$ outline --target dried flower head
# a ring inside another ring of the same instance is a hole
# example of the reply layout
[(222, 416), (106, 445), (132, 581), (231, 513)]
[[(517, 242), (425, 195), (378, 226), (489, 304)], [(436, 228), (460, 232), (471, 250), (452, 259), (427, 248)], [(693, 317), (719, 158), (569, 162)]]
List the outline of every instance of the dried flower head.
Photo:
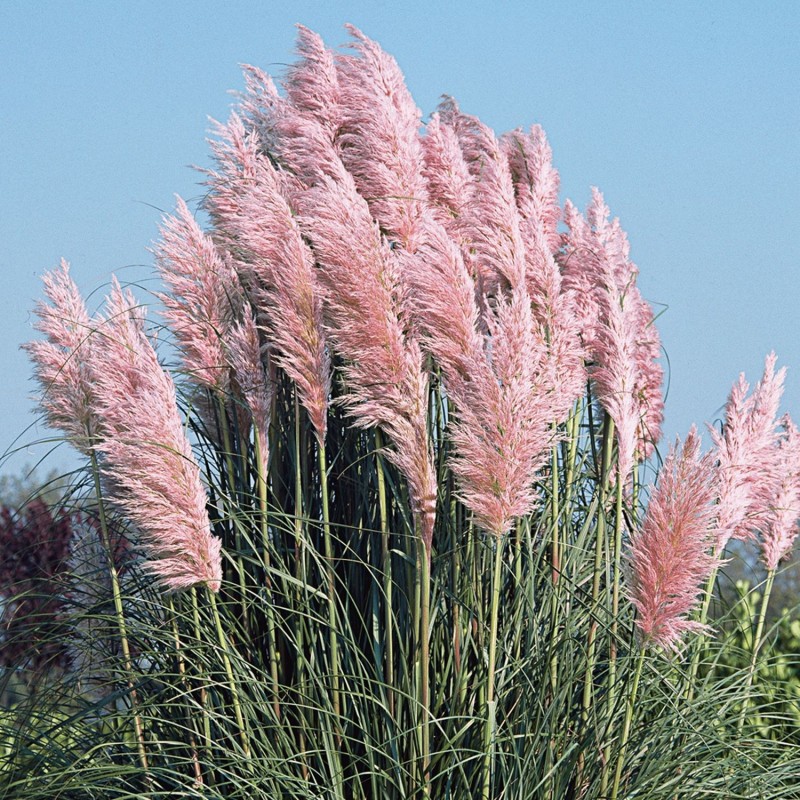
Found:
[(147, 554), (146, 568), (156, 575), (164, 589), (176, 591), (203, 583), (216, 592), (221, 582), (221, 541), (211, 534), (206, 493), (178, 412), (174, 383), (159, 363), (155, 352), (145, 333), (143, 312), (129, 293), (122, 291), (115, 279), (106, 310), (106, 318), (99, 330), (101, 335), (92, 349), (91, 365), (96, 391), (98, 414), (103, 420), (106, 436), (96, 447), (102, 458), (102, 470), (113, 488), (115, 501), (141, 533), (141, 542)]
[(701, 456), (699, 436), (693, 427), (681, 448), (677, 442), (668, 455), (661, 470), (658, 483), (651, 496), (642, 528), (632, 538), (629, 562), (631, 581), (629, 596), (637, 611), (636, 624), (645, 644), (651, 643), (670, 651), (677, 651), (684, 632), (703, 630), (703, 625), (688, 618), (691, 612), (697, 606), (702, 587), (718, 560), (712, 555), (714, 510), (713, 463), (711, 455)]
[(99, 433), (100, 425), (93, 411), (93, 390), (86, 363), (94, 322), (89, 318), (84, 301), (70, 276), (68, 263), (62, 259), (59, 267), (43, 276), (45, 293), (51, 304), (41, 301), (37, 304), (35, 312), (39, 318), (34, 328), (46, 335), (46, 340), (33, 341), (23, 345), (34, 364), (34, 374), (40, 388), (39, 404), (49, 426), (63, 431), (81, 452), (88, 453), (93, 438)]

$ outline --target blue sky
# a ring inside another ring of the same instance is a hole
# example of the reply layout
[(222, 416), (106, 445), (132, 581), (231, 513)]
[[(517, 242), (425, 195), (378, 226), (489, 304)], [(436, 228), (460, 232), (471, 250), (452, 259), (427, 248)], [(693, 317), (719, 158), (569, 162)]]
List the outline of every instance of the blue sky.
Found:
[[(800, 420), (800, 337), (797, 333), (800, 288), (800, 3), (678, 2), (665, 3), (413, 2), (16, 2), (0, 3), (0, 352), (5, 387), (0, 396), (0, 455), (32, 421), (30, 369), (18, 345), (32, 336), (30, 310), (40, 293), (39, 277), (64, 255), (94, 308), (113, 272), (142, 286), (141, 297), (158, 288), (147, 248), (156, 240), (161, 211), (171, 211), (176, 192), (192, 203), (201, 195), (200, 176), (188, 166), (208, 164), (208, 117), (225, 119), (242, 81), (238, 63), (253, 63), (278, 76), (293, 57), (294, 23), (303, 22), (335, 47), (348, 39), (341, 25), (351, 21), (396, 57), (419, 107), (428, 115), (445, 93), (499, 131), (538, 122), (546, 129), (562, 179), (562, 194), (584, 208), (596, 184), (629, 234), (644, 296), (665, 312), (658, 320), (670, 367), (666, 430), (669, 437), (718, 416), (732, 382), (742, 369), (754, 382), (770, 349), (790, 368), (784, 407)], [(45, 455), (44, 447), (28, 447), (0, 467), (10, 472)], [(44, 429), (30, 429), (13, 447), (48, 434)], [(56, 466), (73, 463), (63, 447), (50, 458)]]

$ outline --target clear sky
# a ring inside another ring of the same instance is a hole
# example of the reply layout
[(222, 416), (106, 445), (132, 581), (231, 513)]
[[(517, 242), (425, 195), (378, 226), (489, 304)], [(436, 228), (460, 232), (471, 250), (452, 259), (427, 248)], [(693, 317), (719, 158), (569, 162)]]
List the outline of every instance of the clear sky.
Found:
[[(785, 407), (800, 420), (800, 273), (800, 2), (433, 2), (104, 2), (0, 2), (0, 360), (4, 378), (0, 401), (0, 455), (33, 420), (28, 363), (18, 344), (32, 337), (30, 309), (40, 294), (39, 276), (65, 256), (93, 308), (99, 304), (111, 274), (156, 290), (150, 253), (162, 211), (172, 211), (176, 192), (192, 203), (201, 195), (200, 178), (188, 165), (208, 165), (208, 116), (225, 120), (233, 100), (227, 91), (242, 88), (239, 63), (253, 63), (278, 76), (293, 58), (294, 22), (317, 30), (331, 47), (347, 41), (342, 25), (351, 21), (397, 58), (418, 105), (427, 116), (445, 93), (500, 132), (537, 122), (546, 129), (562, 179), (562, 194), (584, 208), (595, 184), (628, 232), (644, 295), (664, 312), (658, 323), (670, 363), (666, 432), (670, 436), (717, 417), (732, 383), (741, 370), (755, 381), (771, 348), (790, 369)], [(9, 472), (44, 455), (40, 446), (0, 465)], [(58, 466), (72, 462), (63, 448), (50, 458)], [(30, 429), (16, 445), (47, 433)]]

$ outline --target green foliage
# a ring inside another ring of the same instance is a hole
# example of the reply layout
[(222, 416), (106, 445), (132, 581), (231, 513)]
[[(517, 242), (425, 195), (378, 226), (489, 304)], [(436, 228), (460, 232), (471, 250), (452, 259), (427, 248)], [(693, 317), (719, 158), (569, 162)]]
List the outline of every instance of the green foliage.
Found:
[[(754, 732), (761, 738), (800, 743), (800, 620), (797, 605), (792, 609), (783, 609), (768, 628), (759, 656), (754, 704), (749, 711)], [(754, 620), (763, 598), (761, 592), (744, 581), (738, 581), (735, 586), (739, 598), (718, 622), (721, 629), (717, 660), (712, 675), (735, 677), (748, 668), (754, 643)]]

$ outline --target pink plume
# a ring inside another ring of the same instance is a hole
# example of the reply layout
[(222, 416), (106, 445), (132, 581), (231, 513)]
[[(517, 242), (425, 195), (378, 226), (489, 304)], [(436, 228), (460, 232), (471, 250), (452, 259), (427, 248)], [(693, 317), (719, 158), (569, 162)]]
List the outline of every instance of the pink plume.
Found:
[(508, 160), (515, 186), (518, 205), (524, 218), (535, 222), (541, 227), (545, 248), (549, 253), (555, 253), (560, 245), (561, 238), (557, 228), (561, 213), (558, 197), (560, 181), (559, 175), (552, 163), (552, 152), (544, 131), (539, 125), (535, 125), (526, 133), (520, 129), (503, 135), (501, 139), (501, 146)]
[(720, 553), (731, 538), (746, 539), (752, 537), (752, 528), (757, 528), (774, 499), (776, 462), (775, 455), (777, 443), (779, 439), (777, 413), (783, 391), (785, 368), (775, 371), (776, 357), (772, 352), (766, 359), (763, 376), (748, 398), (749, 386), (742, 373), (732, 388), (726, 407), (722, 432), (711, 430), (718, 462), (717, 489), (718, 493), (717, 548)]
[(480, 333), (474, 283), (462, 259), (460, 251), (440, 226), (430, 226), (423, 242), (414, 254), (401, 254), (402, 269), (413, 288), (410, 301), (415, 310), (424, 345), (442, 369), (446, 391), (455, 408), (452, 469), (457, 478), (460, 498), (475, 516), (477, 524), (497, 536), (505, 534), (514, 519), (531, 511), (536, 501), (534, 489), (536, 475), (546, 459), (552, 442), (550, 430), (554, 405), (540, 370), (545, 356), (544, 344), (536, 329), (524, 284), (508, 298), (499, 297), (488, 319), (487, 337)]
[(622, 480), (626, 480), (634, 465), (640, 414), (636, 396), (637, 364), (635, 353), (637, 346), (637, 329), (634, 324), (635, 317), (631, 314), (616, 286), (611, 284), (603, 296), (602, 314), (595, 339), (594, 356), (597, 362), (591, 372), (598, 399), (615, 424), (618, 453), (617, 469)]
[(407, 336), (408, 317), (404, 306), (404, 294), (388, 244), (383, 240), (364, 199), (359, 195), (351, 175), (345, 169), (328, 131), (320, 122), (286, 102), (274, 127), (281, 130), (281, 141), (276, 150), (279, 161), (310, 189), (294, 194), (291, 203), (299, 209), (299, 227), (310, 243), (319, 266), (318, 276), (324, 291), (325, 320), (330, 341), (345, 361), (343, 373), (350, 392), (341, 400), (358, 425), (382, 427), (396, 446), (388, 455), (408, 479), (412, 508), (420, 527), (421, 537), (430, 550), (435, 516), (436, 484), (427, 434), (427, 379), (422, 370), (422, 354), (413, 336)]
[(660, 342), (651, 310), (635, 285), (638, 268), (630, 261), (628, 240), (618, 221), (609, 221), (609, 211), (600, 192), (595, 189), (585, 219), (568, 201), (564, 210), (568, 229), (561, 258), (565, 287), (575, 299), (581, 333), (592, 366), (589, 375), (594, 380), (598, 398), (615, 423), (618, 445), (620, 474), (624, 477), (636, 461), (648, 456), (660, 436), (663, 413), (663, 397), (661, 391), (663, 371), (659, 363)]
[(228, 391), (229, 370), (223, 341), (242, 303), (235, 271), (229, 260), (220, 253), (209, 236), (202, 231), (183, 200), (178, 198), (176, 216), (165, 217), (161, 230), (162, 240), (156, 252), (161, 277), (169, 291), (158, 295), (165, 307), (165, 317), (174, 334), (189, 378), (197, 385), (213, 390)]
[(776, 456), (776, 484), (774, 496), (765, 516), (762, 526), (761, 545), (763, 561), (768, 570), (775, 570), (782, 559), (788, 555), (798, 534), (798, 520), (800, 520), (800, 431), (787, 415), (783, 421), (784, 432), (778, 445)]
[(115, 501), (141, 533), (148, 560), (146, 565), (167, 591), (177, 591), (203, 583), (215, 592), (219, 590), (221, 578), (221, 542), (211, 532), (206, 506), (207, 497), (178, 412), (175, 389), (171, 378), (161, 367), (144, 330), (144, 314), (129, 293), (123, 293), (115, 279), (106, 310), (106, 320), (99, 329), (96, 344), (92, 347), (91, 365), (96, 391), (98, 415), (102, 418), (106, 436), (96, 447), (102, 455), (102, 470), (115, 492)]
[(226, 339), (229, 363), (233, 370), (236, 384), (252, 417), (257, 436), (257, 444), (260, 449), (260, 463), (266, 467), (268, 459), (269, 425), (274, 395), (274, 385), (268, 378), (263, 364), (261, 343), (258, 328), (255, 320), (248, 312), (241, 321), (231, 328)]
[(401, 301), (402, 292), (392, 252), (373, 221), (366, 203), (358, 194), (351, 177), (346, 173), (340, 182), (324, 180), (301, 197), (299, 224), (310, 240), (321, 268), (319, 274), (325, 289), (326, 316), (330, 338), (345, 362), (343, 372), (349, 391), (341, 400), (358, 425), (365, 427), (379, 426), (389, 435), (396, 448), (387, 455), (407, 477), (413, 510), (420, 523), (422, 538), (430, 549), (435, 512), (436, 483), (427, 436), (428, 383), (422, 369), (422, 354), (416, 341), (406, 335), (406, 313)]
[(637, 611), (636, 624), (645, 643), (651, 643), (670, 651), (677, 651), (682, 637), (687, 631), (703, 631), (705, 626), (688, 618), (697, 603), (704, 584), (718, 560), (710, 554), (713, 543), (712, 526), (714, 515), (713, 463), (709, 455), (701, 456), (699, 436), (693, 427), (681, 448), (676, 444), (671, 450), (660, 472), (658, 484), (652, 494), (641, 530), (632, 537), (629, 561), (631, 580), (629, 596)]
[(248, 128), (255, 131), (263, 145), (270, 151), (276, 140), (277, 135), (274, 129), (275, 118), (285, 101), (280, 95), (271, 77), (260, 68), (245, 64), (242, 66), (245, 83), (245, 90), (240, 96), (238, 107), (241, 114), (247, 122)]
[(289, 68), (284, 84), (288, 101), (303, 115), (312, 118), (327, 131), (332, 142), (335, 137), (341, 122), (342, 103), (340, 95), (339, 78), (333, 53), (326, 48), (320, 36), (302, 25), (298, 25), (297, 52), (301, 56), (301, 60)]
[(533, 126), (529, 134), (518, 131), (502, 136), (501, 145), (510, 165), (520, 218), (520, 230), (525, 249), (527, 284), (536, 319), (547, 342), (548, 356), (545, 366), (552, 392), (561, 401), (554, 410), (554, 420), (559, 421), (566, 418), (575, 400), (584, 393), (587, 376), (584, 365), (585, 355), (579, 335), (579, 325), (574, 294), (564, 290), (560, 271), (554, 255), (560, 244), (560, 235), (556, 229), (561, 214), (558, 202), (559, 176), (552, 164), (550, 148), (541, 127)]
[(487, 293), (492, 293), (502, 281), (515, 288), (525, 281), (525, 251), (520, 230), (520, 222), (515, 200), (514, 187), (508, 162), (494, 133), (476, 117), (462, 113), (455, 102), (451, 99), (440, 105), (439, 113), (442, 121), (453, 128), (459, 141), (467, 165), (475, 183), (475, 188), (465, 208), (462, 224), (463, 237), (469, 242), (469, 252), (473, 254), (473, 272), (480, 276)]
[(418, 137), (421, 115), (405, 85), (404, 77), (395, 60), (353, 26), (346, 27), (356, 41), (353, 46), (359, 56), (339, 58), (342, 123), (338, 140), (342, 161), (355, 180), (359, 193), (368, 201), (373, 217), (378, 220), (386, 234), (407, 249), (413, 250), (420, 230), (420, 219), (426, 214), (428, 197), (426, 183), (423, 176), (423, 156)]
[(69, 265), (63, 258), (59, 267), (43, 276), (45, 293), (51, 304), (40, 301), (34, 311), (39, 318), (34, 327), (46, 336), (45, 340), (32, 341), (22, 346), (34, 363), (34, 375), (40, 387), (39, 404), (50, 427), (63, 431), (81, 452), (88, 453), (94, 437), (100, 433), (100, 423), (94, 411), (94, 393), (87, 363), (89, 351), (89, 341), (96, 324), (89, 318), (83, 299), (69, 274)]
[(279, 173), (267, 158), (259, 153), (255, 136), (246, 134), (240, 121), (235, 116), (223, 131), (224, 141), (215, 148), (220, 171), (214, 178), (215, 191), (208, 203), (214, 210), (218, 227), (240, 252), (239, 269), (246, 272), (253, 299), (264, 317), (275, 353), (275, 363), (283, 369), (296, 385), (302, 402), (308, 413), (320, 442), (325, 441), (328, 401), (330, 393), (330, 361), (325, 342), (321, 291), (317, 284), (313, 256), (305, 243), (292, 211), (282, 193), (282, 181)]
[(428, 192), (434, 217), (460, 245), (458, 224), (470, 202), (475, 188), (467, 165), (454, 130), (442, 122), (438, 113), (434, 113), (425, 129), (425, 134), (421, 139), (424, 161), (423, 174), (427, 181)]

